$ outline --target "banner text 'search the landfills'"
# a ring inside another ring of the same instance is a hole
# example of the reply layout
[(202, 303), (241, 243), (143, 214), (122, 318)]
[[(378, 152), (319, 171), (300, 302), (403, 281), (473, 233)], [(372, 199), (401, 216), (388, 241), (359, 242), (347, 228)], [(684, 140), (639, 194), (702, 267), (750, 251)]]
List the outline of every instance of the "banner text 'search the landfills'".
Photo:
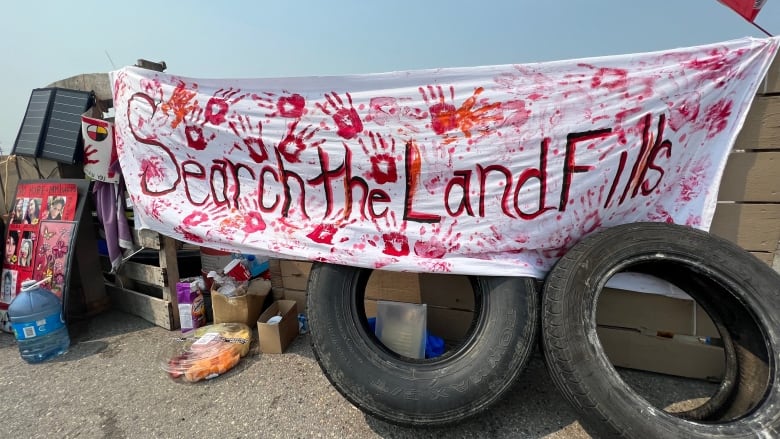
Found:
[(379, 269), (470, 274), (543, 276), (560, 256), (584, 235), (618, 224), (641, 221), (665, 221), (708, 229), (715, 208), (718, 186), (728, 155), (758, 87), (777, 50), (779, 39), (742, 39), (717, 44), (659, 52), (546, 63), (444, 69), (347, 76), (256, 79), (192, 79), (135, 68), (112, 71), (119, 161), (141, 225), (187, 242), (231, 251), (307, 259)]

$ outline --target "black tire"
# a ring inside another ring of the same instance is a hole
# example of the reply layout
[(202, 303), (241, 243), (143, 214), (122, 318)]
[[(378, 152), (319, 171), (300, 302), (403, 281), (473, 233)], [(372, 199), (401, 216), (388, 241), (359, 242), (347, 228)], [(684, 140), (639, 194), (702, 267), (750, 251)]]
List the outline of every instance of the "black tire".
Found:
[(434, 359), (416, 360), (400, 356), (385, 348), (369, 330), (363, 304), (365, 288), (372, 270), (328, 264), (314, 263), (309, 280), (308, 314), (313, 351), (324, 373), (339, 392), (362, 411), (395, 424), (417, 426), (430, 426), (456, 422), (480, 412), (501, 398), (524, 368), (533, 350), (538, 329), (538, 296), (533, 279), (516, 277), (470, 277), (475, 296), (474, 320), (463, 342)]
[[(769, 267), (731, 242), (688, 227), (658, 223), (637, 223), (614, 227), (592, 235), (575, 245), (555, 266), (545, 282), (542, 309), (542, 341), (545, 360), (554, 382), (568, 400), (584, 414), (583, 424), (596, 437), (672, 438), (780, 437), (780, 390), (777, 359), (780, 352), (780, 276)], [(621, 378), (604, 353), (596, 332), (596, 306), (601, 290), (612, 275), (621, 271), (636, 271), (656, 276), (681, 287), (702, 306), (719, 329), (726, 345), (726, 377), (710, 402), (700, 409), (675, 415), (654, 407), (630, 388)]]

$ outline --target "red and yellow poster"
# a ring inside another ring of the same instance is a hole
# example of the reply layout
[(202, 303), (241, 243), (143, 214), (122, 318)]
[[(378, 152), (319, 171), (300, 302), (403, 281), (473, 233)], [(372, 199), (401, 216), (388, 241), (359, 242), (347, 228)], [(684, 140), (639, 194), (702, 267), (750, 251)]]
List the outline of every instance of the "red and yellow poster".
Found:
[[(66, 268), (65, 263), (71, 244), (70, 239), (75, 228), (75, 216), (78, 198), (77, 185), (70, 183), (23, 182), (18, 185), (6, 235), (5, 256), (2, 262), (2, 278), (0, 278), (0, 329), (7, 330), (7, 307), (20, 291), (21, 282), (30, 279), (41, 280), (49, 276), (53, 277), (48, 284), (49, 288), (59, 286), (58, 294), (62, 297)], [(36, 268), (53, 253), (50, 246), (54, 236), (49, 234), (54, 234), (64, 241), (63, 256), (56, 258), (60, 271), (55, 270), (52, 263), (52, 270)], [(56, 277), (56, 273), (62, 273), (62, 280)], [(46, 236), (41, 234), (45, 230)]]

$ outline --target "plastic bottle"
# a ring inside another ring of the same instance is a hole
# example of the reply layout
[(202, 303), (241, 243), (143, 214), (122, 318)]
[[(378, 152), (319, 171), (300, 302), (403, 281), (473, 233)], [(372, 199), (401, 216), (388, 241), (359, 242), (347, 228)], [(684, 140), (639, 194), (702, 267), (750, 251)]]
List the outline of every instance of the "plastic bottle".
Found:
[(54, 293), (39, 286), (43, 281), (28, 280), (23, 282), (20, 294), (15, 297), (7, 310), (18, 345), (21, 357), (29, 363), (39, 363), (65, 353), (69, 347), (70, 341), (62, 310), (62, 304), (59, 298)]

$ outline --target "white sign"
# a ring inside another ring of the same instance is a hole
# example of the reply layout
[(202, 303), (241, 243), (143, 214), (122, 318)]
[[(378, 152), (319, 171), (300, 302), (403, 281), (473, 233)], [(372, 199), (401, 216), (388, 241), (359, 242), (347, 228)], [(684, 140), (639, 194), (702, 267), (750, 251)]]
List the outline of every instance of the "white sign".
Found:
[(719, 182), (729, 152), (759, 84), (778, 49), (778, 39), (743, 39), (711, 45), (652, 53), (534, 64), (442, 69), (348, 76), (258, 79), (190, 79), (133, 67), (113, 72), (116, 144), (123, 174), (136, 209), (136, 219), (149, 228), (184, 241), (228, 251), (325, 261), (339, 264), (404, 271), (543, 276), (553, 263), (584, 235), (618, 224), (645, 221), (673, 222), (707, 230), (713, 216)]

